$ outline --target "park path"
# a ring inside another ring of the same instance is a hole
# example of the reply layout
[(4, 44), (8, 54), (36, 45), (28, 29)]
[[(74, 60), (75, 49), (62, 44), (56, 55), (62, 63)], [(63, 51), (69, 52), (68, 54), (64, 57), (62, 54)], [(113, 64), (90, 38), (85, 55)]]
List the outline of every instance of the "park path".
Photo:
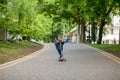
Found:
[(117, 63), (103, 55), (98, 51), (88, 47), (86, 45), (82, 44), (65, 44), (64, 47), (64, 56), (66, 57), (67, 61), (65, 62), (58, 62), (58, 55), (56, 50), (54, 44), (46, 44), (45, 45), (50, 47), (48, 49), (44, 51), (39, 53), (39, 55), (35, 56), (32, 58), (25, 61), (12, 66), (7, 68), (3, 69), (0, 70), (0, 80), (120, 80), (120, 64)]

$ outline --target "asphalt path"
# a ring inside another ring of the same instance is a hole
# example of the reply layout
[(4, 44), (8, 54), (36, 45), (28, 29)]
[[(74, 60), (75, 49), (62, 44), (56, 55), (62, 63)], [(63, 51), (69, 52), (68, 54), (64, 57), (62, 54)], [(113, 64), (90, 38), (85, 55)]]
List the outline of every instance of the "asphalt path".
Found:
[(64, 57), (66, 58), (66, 62), (60, 62), (58, 61), (58, 57), (59, 57), (54, 45), (55, 44), (45, 44), (45, 46), (49, 46), (50, 47), (46, 50), (41, 52), (38, 52), (39, 54), (27, 60), (14, 65), (0, 70), (0, 80), (120, 80), (120, 64), (107, 57), (103, 55), (102, 54), (102, 53), (83, 44), (65, 44), (64, 47)]

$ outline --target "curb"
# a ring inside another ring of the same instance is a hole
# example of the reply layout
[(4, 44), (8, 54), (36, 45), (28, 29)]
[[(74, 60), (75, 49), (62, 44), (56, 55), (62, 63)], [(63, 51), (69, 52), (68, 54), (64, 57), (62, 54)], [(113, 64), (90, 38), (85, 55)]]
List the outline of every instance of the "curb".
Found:
[(117, 63), (120, 64), (120, 58), (116, 56), (114, 56), (114, 55), (110, 53), (97, 48), (87, 45), (86, 46), (97, 51), (98, 52), (99, 52), (103, 55), (109, 58), (110, 59), (111, 59)]
[(43, 48), (28, 55), (21, 58), (19, 58), (15, 60), (1, 64), (0, 66), (0, 70), (3, 69), (4, 69), (17, 64), (32, 58), (38, 55), (42, 52), (48, 49), (50, 47), (48, 46), (44, 46), (43, 44)]

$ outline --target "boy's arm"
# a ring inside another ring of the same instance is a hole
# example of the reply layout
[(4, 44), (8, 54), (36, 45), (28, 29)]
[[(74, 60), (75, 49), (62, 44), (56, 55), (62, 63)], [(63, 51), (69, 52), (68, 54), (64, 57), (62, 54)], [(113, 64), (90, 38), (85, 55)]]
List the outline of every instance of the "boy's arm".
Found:
[(55, 37), (54, 42), (56, 45), (58, 42), (58, 41)]
[(67, 39), (63, 39), (63, 44), (67, 43), (69, 41)]

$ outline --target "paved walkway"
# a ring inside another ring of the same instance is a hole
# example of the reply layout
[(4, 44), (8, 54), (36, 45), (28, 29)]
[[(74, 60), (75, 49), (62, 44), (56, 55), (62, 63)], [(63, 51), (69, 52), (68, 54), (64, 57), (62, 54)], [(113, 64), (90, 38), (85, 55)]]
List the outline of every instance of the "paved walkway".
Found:
[(64, 56), (66, 57), (67, 61), (65, 62), (59, 62), (57, 61), (58, 57), (58, 55), (53, 44), (46, 44), (50, 46), (47, 50), (32, 58), (28, 60), (17, 64), (13, 66), (9, 67), (5, 69), (0, 70), (0, 80), (120, 80), (120, 64), (117, 63), (106, 57), (100, 53), (95, 50), (90, 48), (85, 45), (81, 44), (80, 45), (76, 44), (66, 44), (64, 47)]

